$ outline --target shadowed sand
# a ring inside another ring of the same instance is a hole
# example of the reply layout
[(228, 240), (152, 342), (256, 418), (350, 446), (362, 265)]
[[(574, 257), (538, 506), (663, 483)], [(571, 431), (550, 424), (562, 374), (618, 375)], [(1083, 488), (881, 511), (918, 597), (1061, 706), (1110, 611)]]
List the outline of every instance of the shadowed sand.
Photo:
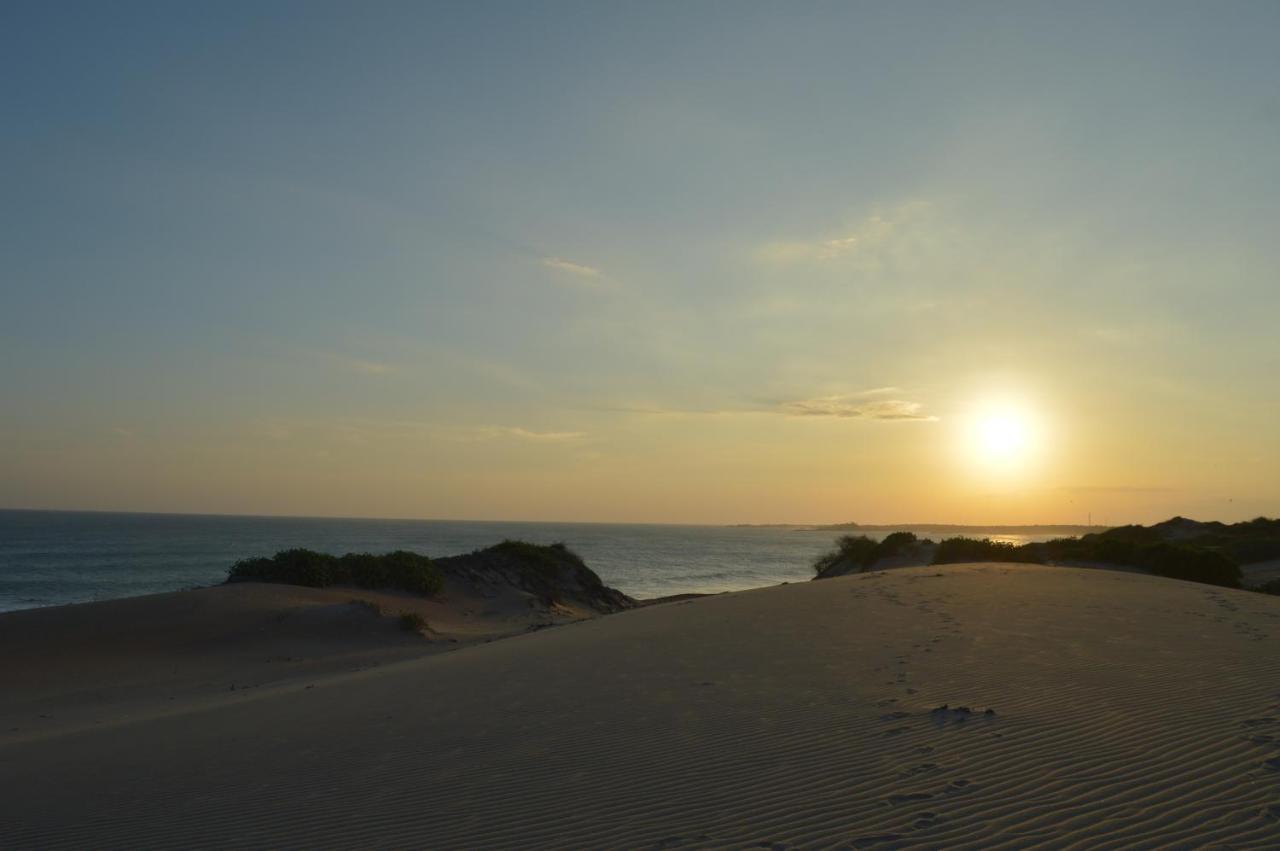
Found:
[[(249, 692), (193, 691), (178, 710), (146, 705), (145, 687), (125, 703), (97, 703), (99, 718), (41, 731), (25, 719), (0, 748), (0, 847), (362, 847), (865, 848), (1278, 847), (1280, 836), (1280, 598), (1134, 574), (1019, 565), (960, 565), (879, 572), (652, 606), (443, 653), (443, 643), (390, 633), (363, 638), (363, 670), (288, 677)], [(19, 688), (49, 711), (91, 699), (55, 682)], [(0, 636), (37, 653), (24, 625), (4, 616)], [(179, 665), (190, 651), (151, 648), (150, 665)], [(9, 725), (23, 706), (20, 695), (6, 697)]]

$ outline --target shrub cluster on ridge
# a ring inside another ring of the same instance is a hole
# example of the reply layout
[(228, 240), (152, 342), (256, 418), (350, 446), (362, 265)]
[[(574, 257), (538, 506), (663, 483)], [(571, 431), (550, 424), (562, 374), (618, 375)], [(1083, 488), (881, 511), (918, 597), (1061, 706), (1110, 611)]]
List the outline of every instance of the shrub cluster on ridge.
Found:
[(407, 551), (396, 551), (384, 554), (350, 553), (339, 557), (306, 549), (297, 548), (278, 552), (272, 557), (241, 560), (231, 567), (227, 581), (265, 581), (315, 587), (338, 585), (355, 585), (365, 588), (391, 588), (424, 595), (437, 594), (443, 586), (443, 575), (427, 556)]

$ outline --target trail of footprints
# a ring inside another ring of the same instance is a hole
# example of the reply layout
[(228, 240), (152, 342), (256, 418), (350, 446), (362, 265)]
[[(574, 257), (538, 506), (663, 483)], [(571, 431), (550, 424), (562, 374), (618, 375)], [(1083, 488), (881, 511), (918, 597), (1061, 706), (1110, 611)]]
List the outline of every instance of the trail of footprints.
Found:
[[(897, 778), (906, 781), (927, 781), (937, 776), (939, 783), (927, 791), (904, 790), (890, 793), (883, 800), (886, 806), (897, 808), (924, 804), (929, 801), (946, 798), (974, 790), (969, 780), (960, 778), (941, 785), (948, 770), (938, 762), (919, 762), (903, 768)], [(1269, 709), (1269, 714), (1240, 721), (1249, 742), (1267, 750), (1259, 765), (1260, 770), (1280, 783), (1280, 703)], [(929, 809), (914, 814), (909, 831), (859, 836), (850, 840), (845, 848), (858, 849), (892, 846), (911, 841), (911, 832), (937, 827), (946, 821), (945, 816)], [(961, 636), (962, 631), (954, 616), (934, 606), (945, 601), (949, 595), (942, 594), (935, 599), (922, 597), (914, 606), (921, 614), (936, 616), (941, 626), (940, 633), (925, 644), (914, 644), (911, 650), (930, 653), (949, 637)], [(924, 715), (937, 729), (974, 727), (974, 718), (989, 723), (998, 719), (992, 710), (977, 714), (967, 707), (954, 708), (943, 705)], [(1234, 631), (1255, 641), (1265, 640), (1269, 634), (1249, 623), (1232, 617), (1241, 610), (1237, 604), (1213, 590), (1205, 595), (1222, 611), (1217, 615), (1207, 615), (1215, 621), (1230, 624)], [(917, 728), (905, 722), (913, 717), (912, 713), (894, 709), (879, 716), (879, 720), (887, 725), (881, 735), (896, 738)], [(908, 680), (907, 666), (913, 655), (909, 652), (895, 657), (894, 679), (883, 682), (885, 686), (904, 687)], [(1264, 807), (1260, 814), (1266, 820), (1280, 822), (1280, 802)], [(877, 586), (875, 591), (895, 605), (906, 605), (899, 593)], [(918, 746), (912, 750), (916, 756), (928, 756), (936, 750), (931, 746)], [(878, 701), (877, 705), (885, 709), (897, 703), (899, 698), (890, 697)], [(912, 583), (932, 577), (912, 577)], [(906, 694), (916, 694), (916, 689), (907, 687)]]
[[(918, 787), (892, 792), (882, 799), (886, 806), (896, 808), (923, 806), (930, 801), (949, 798), (974, 791), (970, 780), (962, 778), (947, 780), (948, 769), (936, 760), (910, 763), (898, 773), (898, 780), (927, 784), (923, 790)], [(961, 636), (963, 632), (956, 618), (942, 607), (952, 595), (943, 593), (931, 597), (921, 595), (913, 607), (922, 615), (936, 619), (939, 627), (936, 635), (926, 641), (913, 644), (910, 651), (897, 655), (891, 668), (880, 667), (877, 671), (893, 670), (893, 679), (884, 681), (884, 685), (903, 689), (907, 696), (916, 694), (918, 690), (909, 686), (909, 665), (915, 653), (932, 653), (943, 648), (947, 640)], [(927, 721), (936, 731), (983, 727), (997, 720), (995, 710), (975, 711), (966, 706), (955, 707), (941, 705), (924, 714), (892, 709), (880, 715), (878, 719), (886, 725), (880, 734), (884, 737), (898, 737), (918, 730), (921, 721)], [(908, 840), (910, 832), (932, 829), (946, 822), (946, 816), (933, 810), (923, 809), (913, 814), (909, 831), (861, 836), (851, 839), (845, 848), (858, 849), (897, 844)], [(878, 585), (873, 591), (894, 605), (907, 606), (902, 595)], [(927, 757), (936, 751), (933, 745), (916, 745), (910, 752), (917, 757)], [(878, 707), (888, 709), (898, 703), (898, 697), (887, 697), (877, 702)], [(913, 578), (909, 582), (927, 581), (944, 574)]]
[[(1230, 624), (1233, 631), (1254, 641), (1262, 641), (1269, 637), (1269, 633), (1255, 626), (1252, 623), (1233, 617), (1242, 610), (1239, 605), (1216, 591), (1209, 591), (1204, 595), (1221, 610), (1222, 614), (1211, 616), (1214, 622)], [(1272, 612), (1260, 612), (1252, 611), (1248, 614), (1267, 616), (1274, 619), (1276, 615)]]

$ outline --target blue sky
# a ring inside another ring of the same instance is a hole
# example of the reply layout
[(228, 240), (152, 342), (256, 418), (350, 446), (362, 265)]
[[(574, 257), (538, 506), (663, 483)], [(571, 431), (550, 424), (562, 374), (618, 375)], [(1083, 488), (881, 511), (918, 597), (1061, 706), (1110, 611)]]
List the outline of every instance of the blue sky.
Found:
[[(1280, 8), (1272, 4), (338, 4), (8, 4), (0, 15), (0, 158), (6, 202), (0, 209), (0, 505), (402, 516), (628, 520), (1074, 520), (1087, 503), (1120, 521), (1176, 512), (1223, 517), (1280, 511), (1280, 448), (1276, 446), (1280, 233)], [(1037, 455), (1014, 470), (977, 470), (965, 453), (965, 423), (993, 404), (1016, 407), (1041, 433)]]

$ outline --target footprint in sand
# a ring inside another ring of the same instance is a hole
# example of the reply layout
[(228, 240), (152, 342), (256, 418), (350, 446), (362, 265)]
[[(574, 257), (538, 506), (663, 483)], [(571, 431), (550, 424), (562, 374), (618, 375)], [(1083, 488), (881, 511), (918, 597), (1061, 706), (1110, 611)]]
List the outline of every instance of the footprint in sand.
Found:
[(903, 837), (899, 834), (884, 834), (884, 835), (860, 837), (852, 841), (852, 847), (857, 849), (874, 847), (874, 846), (886, 843), (900, 841)]
[(929, 800), (933, 798), (932, 793), (900, 793), (888, 796), (885, 800), (888, 804), (892, 805)]
[(934, 771), (939, 767), (936, 763), (924, 763), (905, 769), (900, 776), (905, 777), (913, 776)]
[(1280, 758), (1273, 758), (1263, 763), (1263, 768), (1270, 771), (1276, 772), (1280, 772)]
[(913, 823), (913, 827), (917, 829), (923, 829), (935, 826), (943, 819), (938, 813), (926, 812), (918, 813), (917, 820)]

